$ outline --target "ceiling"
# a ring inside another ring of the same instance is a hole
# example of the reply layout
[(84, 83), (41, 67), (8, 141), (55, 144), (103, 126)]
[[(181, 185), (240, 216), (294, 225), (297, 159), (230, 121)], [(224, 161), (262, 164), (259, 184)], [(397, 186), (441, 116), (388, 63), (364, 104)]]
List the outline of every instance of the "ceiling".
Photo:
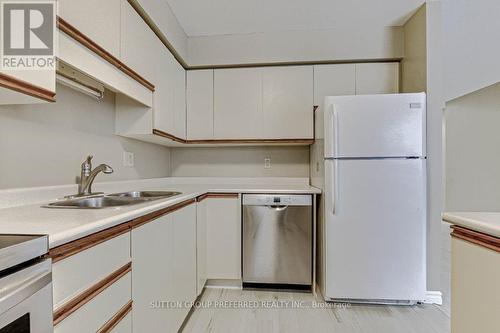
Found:
[(426, 0), (166, 0), (188, 36), (197, 36), (253, 33), (298, 30), (315, 30), (332, 29), (340, 27), (398, 26), (403, 24)]

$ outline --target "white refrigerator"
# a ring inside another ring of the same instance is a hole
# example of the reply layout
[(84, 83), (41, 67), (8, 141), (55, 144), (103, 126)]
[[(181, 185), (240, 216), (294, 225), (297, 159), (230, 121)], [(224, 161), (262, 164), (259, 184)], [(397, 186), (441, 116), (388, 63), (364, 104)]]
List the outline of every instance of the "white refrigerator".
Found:
[(412, 94), (403, 94), (325, 97), (325, 223), (326, 271), (325, 300), (367, 303), (396, 304), (412, 304), (425, 299), (426, 286), (426, 97), (424, 93)]

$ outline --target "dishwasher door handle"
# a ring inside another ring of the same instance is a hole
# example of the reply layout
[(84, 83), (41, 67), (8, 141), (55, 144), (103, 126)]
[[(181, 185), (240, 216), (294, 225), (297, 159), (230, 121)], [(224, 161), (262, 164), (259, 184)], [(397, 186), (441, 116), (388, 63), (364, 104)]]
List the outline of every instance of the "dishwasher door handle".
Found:
[(276, 211), (283, 211), (287, 209), (288, 207), (288, 205), (268, 205), (270, 206), (266, 206), (270, 209)]

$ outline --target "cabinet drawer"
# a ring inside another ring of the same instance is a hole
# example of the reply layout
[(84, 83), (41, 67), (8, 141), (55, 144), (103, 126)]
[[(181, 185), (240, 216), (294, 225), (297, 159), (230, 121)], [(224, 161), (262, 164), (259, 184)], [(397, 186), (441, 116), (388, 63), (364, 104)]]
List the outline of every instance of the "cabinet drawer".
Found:
[(131, 333), (132, 331), (132, 315), (130, 311), (126, 316), (117, 323), (115, 327), (111, 329), (110, 333)]
[[(115, 317), (119, 313), (130, 304), (131, 296), (131, 273), (129, 272), (118, 280), (109, 286), (96, 296), (60, 322), (54, 328), (54, 333), (60, 333), (99, 332), (102, 327)], [(118, 325), (113, 328), (117, 329)]]
[(53, 298), (54, 308), (56, 309), (74, 297), (123, 266), (130, 262), (130, 231), (118, 236), (56, 262), (53, 265)]

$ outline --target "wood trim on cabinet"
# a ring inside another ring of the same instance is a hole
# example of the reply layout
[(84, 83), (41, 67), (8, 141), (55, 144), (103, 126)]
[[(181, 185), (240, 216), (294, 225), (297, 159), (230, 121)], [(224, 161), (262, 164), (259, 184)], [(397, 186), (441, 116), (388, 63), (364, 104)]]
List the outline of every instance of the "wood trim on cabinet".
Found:
[(188, 140), (180, 138), (165, 132), (157, 129), (153, 129), (153, 134), (159, 136), (166, 138), (179, 143), (188, 144), (261, 144), (265, 143), (274, 144), (299, 144), (310, 145), (314, 143), (314, 139), (297, 138), (295, 139), (220, 139), (198, 140)]
[(86, 236), (70, 242), (51, 249), (49, 250), (48, 257), (52, 258), (52, 262), (55, 263), (104, 242), (128, 232), (132, 229), (152, 221), (162, 216), (170, 213), (196, 202), (196, 198), (192, 198), (173, 205), (150, 213), (96, 233)]
[(131, 312), (133, 303), (131, 299), (127, 304), (123, 307), (109, 320), (96, 332), (99, 333), (108, 333), (112, 331), (120, 322), (122, 320)]
[(52, 262), (55, 263), (59, 261), (83, 251), (104, 242), (121, 235), (129, 231), (131, 227), (126, 223), (121, 224), (90, 235), (73, 241), (59, 246), (49, 250), (48, 256), (52, 258)]
[(500, 253), (500, 238), (492, 236), (479, 232), (462, 227), (454, 225), (450, 227), (453, 229), (451, 236), (486, 248), (493, 250)]
[(185, 139), (180, 138), (158, 129), (153, 129), (153, 134), (159, 136), (169, 139), (175, 142), (182, 143), (184, 143), (185, 144), (189, 142)]
[(135, 219), (129, 222), (130, 228), (136, 228), (152, 221), (160, 217), (168, 214), (187, 206), (196, 202), (196, 198), (194, 198), (176, 204), (157, 211), (151, 213)]
[(80, 308), (98, 295), (110, 286), (128, 273), (132, 271), (132, 263), (130, 262), (123, 266), (106, 277), (86, 290), (76, 296), (57, 309), (53, 314), (53, 322), (54, 326), (55, 326)]
[(200, 202), (208, 198), (239, 198), (239, 193), (220, 193), (210, 192), (199, 196), (196, 198), (197, 202)]
[(153, 92), (155, 91), (155, 86), (140, 75), (103, 48), (80, 31), (62, 18), (58, 16), (57, 19), (57, 25), (60, 30), (70, 37), (84, 46), (88, 49), (93, 52), (124, 73), (148, 89)]
[(24, 81), (3, 73), (0, 73), (0, 86), (14, 91), (50, 102), (56, 102), (55, 97), (56, 93), (41, 87), (39, 87), (28, 82)]

